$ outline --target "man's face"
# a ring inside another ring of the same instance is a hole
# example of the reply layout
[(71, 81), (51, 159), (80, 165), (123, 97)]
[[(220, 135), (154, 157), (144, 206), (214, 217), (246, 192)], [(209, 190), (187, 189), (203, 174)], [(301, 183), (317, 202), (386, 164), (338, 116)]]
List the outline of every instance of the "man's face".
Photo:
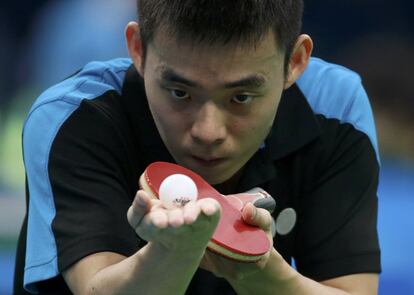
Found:
[(156, 125), (163, 141), (177, 163), (195, 171), (203, 177), (211, 184), (218, 184), (227, 181), (239, 171), (260, 147), (268, 134), (273, 123), (284, 85), (283, 56), (276, 47), (273, 34), (269, 34), (264, 40), (255, 46), (246, 45), (208, 46), (196, 45), (180, 42), (159, 32), (147, 48), (145, 67), (140, 71), (144, 78), (149, 105)]

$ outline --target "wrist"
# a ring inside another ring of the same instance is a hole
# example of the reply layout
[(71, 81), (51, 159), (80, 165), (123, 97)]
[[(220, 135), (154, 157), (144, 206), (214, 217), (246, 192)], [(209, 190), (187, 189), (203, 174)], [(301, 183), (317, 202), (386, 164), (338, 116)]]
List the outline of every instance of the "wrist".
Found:
[(164, 246), (163, 244), (154, 242), (150, 242), (141, 250), (144, 250), (146, 255), (154, 257), (161, 257), (165, 262), (170, 261), (174, 262), (176, 261), (180, 261), (180, 263), (195, 263), (199, 264), (205, 252), (205, 249), (195, 249), (183, 251), (176, 249), (172, 249)]
[[(300, 274), (286, 262), (280, 254), (274, 249), (270, 253), (265, 265), (254, 272), (246, 276), (235, 276), (228, 280), (238, 294), (251, 294), (252, 292), (262, 294), (273, 294), (275, 289), (280, 290), (294, 290), (296, 282), (299, 278)], [(271, 286), (272, 290), (266, 290)]]

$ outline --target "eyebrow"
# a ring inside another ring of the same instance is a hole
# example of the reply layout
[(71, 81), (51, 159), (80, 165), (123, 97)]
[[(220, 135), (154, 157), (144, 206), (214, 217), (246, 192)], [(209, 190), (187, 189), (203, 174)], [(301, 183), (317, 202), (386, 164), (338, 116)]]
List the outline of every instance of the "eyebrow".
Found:
[[(225, 83), (221, 86), (228, 89), (230, 88), (245, 87), (259, 88), (264, 85), (267, 80), (261, 75), (256, 74), (252, 74), (239, 80)], [(201, 88), (201, 85), (196, 82), (189, 79), (177, 73), (171, 69), (167, 68), (162, 70), (161, 75), (161, 79), (168, 82), (184, 84), (185, 85), (196, 88)]]

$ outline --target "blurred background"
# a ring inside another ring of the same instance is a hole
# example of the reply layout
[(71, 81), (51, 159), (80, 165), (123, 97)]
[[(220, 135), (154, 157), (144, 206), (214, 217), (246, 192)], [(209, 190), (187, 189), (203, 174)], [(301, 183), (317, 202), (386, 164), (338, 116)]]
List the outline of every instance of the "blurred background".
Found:
[[(414, 2), (407, 0), (381, 1), (375, 0), (341, 0), (335, 1), (305, 0), (304, 31), (312, 36), (315, 44), (314, 55), (334, 63), (339, 63), (356, 71), (362, 76), (363, 82), (370, 97), (375, 116), (382, 160), (382, 167), (379, 191), (379, 221), (378, 226), (382, 251), (383, 272), (380, 279), (380, 294), (414, 294), (414, 256), (411, 252), (414, 248), (414, 221), (410, 213), (414, 211), (414, 102), (411, 72), (414, 67), (414, 20), (411, 16), (414, 6)], [(21, 151), (21, 129), (25, 116), (34, 100), (45, 88), (65, 78), (91, 60), (104, 60), (127, 55), (123, 34), (126, 23), (135, 19), (135, 0), (71, 0), (0, 1), (0, 295), (11, 293), (14, 264), (15, 247), (25, 208), (24, 185), (24, 172)]]

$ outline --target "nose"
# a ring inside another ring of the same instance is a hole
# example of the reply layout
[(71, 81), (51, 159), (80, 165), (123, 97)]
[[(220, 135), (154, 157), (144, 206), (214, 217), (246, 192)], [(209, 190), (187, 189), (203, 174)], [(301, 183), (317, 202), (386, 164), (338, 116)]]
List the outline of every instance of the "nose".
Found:
[(226, 115), (224, 110), (223, 110), (213, 102), (205, 102), (196, 113), (191, 130), (191, 136), (195, 142), (205, 145), (213, 145), (221, 143), (225, 140), (227, 134), (226, 125)]

